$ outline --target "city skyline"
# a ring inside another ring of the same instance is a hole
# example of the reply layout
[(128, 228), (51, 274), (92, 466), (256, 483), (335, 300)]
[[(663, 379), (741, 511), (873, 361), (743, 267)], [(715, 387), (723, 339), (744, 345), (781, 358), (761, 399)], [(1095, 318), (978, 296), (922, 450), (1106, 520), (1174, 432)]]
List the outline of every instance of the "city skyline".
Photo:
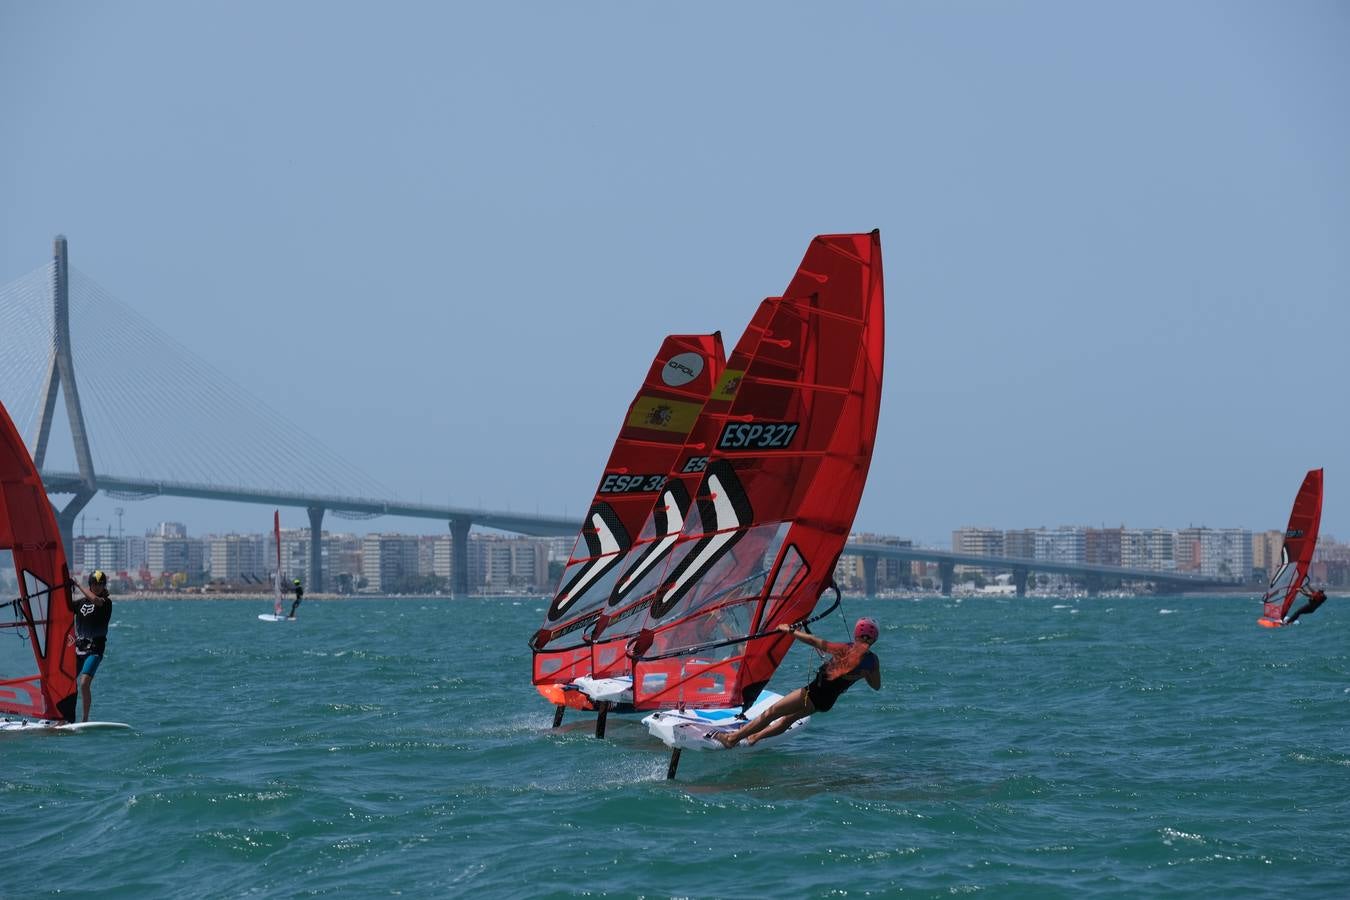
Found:
[[(1065, 526), (1055, 529), (1015, 529), (961, 528), (952, 533), (949, 550), (961, 554), (1058, 564), (1118, 567), (1125, 570), (1192, 574), (1220, 580), (1262, 581), (1279, 565), (1284, 531), (1228, 528), (1094, 528), (1090, 526)], [(164, 522), (147, 536), (77, 537), (69, 559), (74, 573), (100, 568), (121, 573), (140, 583), (174, 574), (178, 587), (222, 582), (262, 586), (276, 569), (277, 545), (271, 532), (190, 534), (184, 523)], [(451, 535), (374, 532), (363, 535), (325, 530), (323, 534), (324, 569), (340, 594), (360, 590), (403, 589), (411, 578), (430, 590), (432, 578), (451, 583), (453, 553)], [(533, 537), (480, 533), (471, 536), (468, 563), (471, 590), (490, 592), (496, 570), (496, 585), (551, 592), (573, 545), (570, 537)], [(1350, 585), (1350, 547), (1324, 535), (1314, 558), (1316, 579), (1337, 586)], [(304, 578), (308, 572), (310, 532), (306, 529), (282, 530), (279, 556), (284, 579)], [(918, 577), (938, 573), (938, 562), (881, 560), (878, 571), (894, 579), (902, 570)], [(848, 544), (915, 546), (912, 540), (895, 535), (853, 532)], [(836, 572), (842, 586), (863, 577), (857, 554), (846, 549)], [(956, 574), (995, 571), (968, 563), (956, 565)]]

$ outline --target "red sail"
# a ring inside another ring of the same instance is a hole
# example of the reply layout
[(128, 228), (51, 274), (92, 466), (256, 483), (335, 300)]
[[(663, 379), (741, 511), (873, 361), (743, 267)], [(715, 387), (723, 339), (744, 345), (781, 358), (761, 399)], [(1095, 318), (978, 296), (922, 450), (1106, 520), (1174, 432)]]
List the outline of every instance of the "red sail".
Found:
[(1296, 496), (1286, 532), (1282, 552), (1282, 564), (1272, 577), (1269, 588), (1263, 598), (1263, 614), (1261, 622), (1276, 625), (1288, 612), (1306, 579), (1316, 546), (1322, 509), (1323, 487), (1323, 469), (1315, 469), (1308, 472)]
[(57, 524), (45, 490), (24, 443), (4, 408), (0, 405), (0, 551), (10, 551), (19, 585), (18, 597), (0, 606), (0, 675), (0, 713), (73, 721), (75, 716), (76, 690), (73, 615), (69, 602), (70, 578)]
[[(704, 335), (672, 335), (665, 339), (639, 392), (630, 405), (544, 623), (530, 641), (534, 653), (533, 682), (552, 702), (564, 702), (557, 685), (591, 673), (589, 648), (581, 638), (585, 630), (594, 624), (618, 577), (624, 559), (664, 485), (673, 460), (680, 451), (725, 363), (720, 334)], [(587, 705), (584, 696), (572, 692), (564, 698), (578, 705)]]
[[(688, 518), (665, 567), (638, 586), (647, 620), (633, 644), (634, 705), (640, 709), (685, 706), (703, 708), (752, 704), (786, 654), (791, 640), (772, 629), (808, 617), (832, 582), (833, 569), (849, 533), (870, 464), (879, 410), (883, 354), (883, 292), (879, 235), (875, 233), (816, 237), (782, 298), (769, 301), (769, 314), (725, 412), (708, 416), (716, 421), (705, 471)], [(741, 363), (734, 353), (727, 370), (730, 375)]]
[(596, 678), (630, 677), (632, 664), (627, 652), (629, 641), (645, 623), (645, 611), (652, 601), (652, 591), (667, 570), (667, 563), (693, 510), (693, 500), (706, 472), (711, 452), (743, 377), (773, 315), (777, 300), (763, 300), (738, 342), (671, 469), (668, 478), (635, 543), (627, 555), (603, 613), (591, 630), (591, 674)]

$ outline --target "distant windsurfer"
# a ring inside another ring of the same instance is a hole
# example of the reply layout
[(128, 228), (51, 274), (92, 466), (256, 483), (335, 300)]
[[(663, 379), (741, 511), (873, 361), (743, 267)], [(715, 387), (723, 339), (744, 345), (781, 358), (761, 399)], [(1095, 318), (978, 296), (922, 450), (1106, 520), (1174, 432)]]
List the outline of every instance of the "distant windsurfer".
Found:
[(1282, 620), (1284, 625), (1294, 624), (1300, 616), (1314, 612), (1326, 601), (1327, 596), (1322, 589), (1310, 589), (1307, 584), (1302, 584), (1298, 591), (1309, 598), (1308, 602)]
[(91, 701), (91, 683), (104, 655), (112, 608), (106, 574), (100, 570), (96, 570), (88, 577), (89, 587), (73, 582), (83, 595), (82, 601), (76, 602), (73, 592), (69, 595), (68, 601), (75, 616), (75, 640), (77, 683), (83, 709), (83, 721), (89, 721)]
[(296, 618), (296, 611), (302, 600), (303, 594), (303, 589), (301, 581), (299, 578), (293, 580), (293, 587), (295, 598), (287, 618), (293, 619)]
[(870, 618), (860, 618), (854, 627), (854, 641), (848, 644), (832, 643), (786, 624), (779, 625), (777, 629), (830, 656), (807, 686), (795, 690), (775, 703), (752, 721), (732, 732), (713, 732), (709, 735), (729, 749), (744, 739), (749, 746), (762, 739), (783, 733), (797, 720), (816, 712), (826, 712), (854, 682), (865, 679), (872, 690), (881, 690), (880, 663), (871, 648), (880, 635), (876, 621)]

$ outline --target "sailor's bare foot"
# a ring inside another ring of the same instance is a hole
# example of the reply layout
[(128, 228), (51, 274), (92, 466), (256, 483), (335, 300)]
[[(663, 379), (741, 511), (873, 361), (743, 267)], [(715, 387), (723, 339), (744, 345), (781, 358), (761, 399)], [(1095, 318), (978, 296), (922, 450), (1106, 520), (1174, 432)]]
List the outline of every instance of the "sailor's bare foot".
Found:
[(727, 732), (716, 732), (711, 736), (725, 748), (729, 749), (735, 746), (736, 742), (731, 733)]

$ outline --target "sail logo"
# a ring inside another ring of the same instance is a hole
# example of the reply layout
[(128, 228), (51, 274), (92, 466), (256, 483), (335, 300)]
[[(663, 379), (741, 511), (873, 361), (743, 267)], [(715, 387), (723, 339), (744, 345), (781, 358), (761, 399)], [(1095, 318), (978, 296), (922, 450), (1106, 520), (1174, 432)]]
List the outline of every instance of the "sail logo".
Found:
[(744, 375), (744, 370), (726, 369), (723, 373), (711, 396), (712, 399), (729, 401), (733, 399), (742, 382)]
[(688, 433), (702, 408), (701, 404), (668, 399), (649, 395), (638, 397), (631, 409), (626, 422), (627, 426), (654, 430), (683, 435)]
[(1285, 535), (1286, 539), (1295, 539), (1302, 538), (1305, 532), (1301, 529), (1294, 529), (1290, 528)]
[(718, 450), (729, 451), (777, 450), (785, 449), (790, 446), (799, 428), (799, 422), (728, 422), (723, 428), (716, 446)]
[(597, 493), (606, 494), (621, 494), (658, 492), (665, 483), (665, 474), (630, 475), (614, 473), (605, 475)]
[(704, 361), (700, 354), (693, 352), (685, 352), (672, 357), (664, 366), (661, 374), (663, 383), (672, 387), (679, 387), (693, 381), (703, 371)]
[(709, 460), (709, 456), (691, 456), (685, 463), (681, 470), (682, 474), (700, 473), (705, 471)]

